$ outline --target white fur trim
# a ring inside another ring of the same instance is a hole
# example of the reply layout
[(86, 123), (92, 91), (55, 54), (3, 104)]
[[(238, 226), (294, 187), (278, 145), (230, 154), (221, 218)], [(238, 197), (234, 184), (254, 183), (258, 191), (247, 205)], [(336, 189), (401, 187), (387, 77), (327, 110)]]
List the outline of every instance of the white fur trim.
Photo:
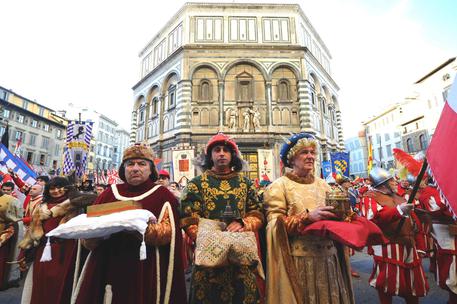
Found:
[[(175, 245), (176, 235), (175, 223), (172, 209), (170, 203), (167, 201), (164, 205), (161, 211), (159, 216), (158, 223), (163, 219), (166, 209), (168, 213), (170, 221), (172, 235), (171, 236), (170, 248), (168, 269), (167, 274), (167, 279), (165, 292), (164, 299), (163, 303), (169, 303), (170, 299), (171, 287), (173, 278), (174, 258)], [(156, 252), (156, 262), (157, 284), (157, 299), (156, 303), (160, 304), (160, 254), (157, 246), (155, 250)]]
[(129, 200), (138, 201), (143, 199), (147, 197), (157, 190), (159, 187), (163, 187), (160, 185), (156, 185), (152, 188), (144, 193), (138, 196), (134, 197), (126, 197), (119, 194), (116, 184), (112, 184), (111, 187), (113, 193), (116, 199), (123, 201)]

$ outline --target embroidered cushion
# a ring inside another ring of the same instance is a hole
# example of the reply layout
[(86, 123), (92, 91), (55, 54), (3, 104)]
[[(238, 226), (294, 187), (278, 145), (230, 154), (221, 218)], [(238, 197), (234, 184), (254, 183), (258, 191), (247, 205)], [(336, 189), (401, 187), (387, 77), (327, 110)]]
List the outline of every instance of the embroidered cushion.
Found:
[(129, 210), (96, 217), (89, 217), (85, 214), (80, 215), (59, 226), (45, 235), (48, 237), (58, 237), (68, 239), (82, 239), (106, 237), (110, 236), (110, 235), (124, 230), (133, 231), (137, 231), (143, 235), (146, 230), (148, 221), (156, 222), (157, 220), (155, 216), (149, 211), (144, 209), (140, 209), (136, 210)]
[(195, 258), (195, 263), (197, 266), (212, 267), (221, 267), (229, 264), (240, 265), (249, 265), (260, 264), (260, 259), (258, 255), (256, 238), (254, 232), (233, 232), (223, 231), (226, 227), (226, 223), (201, 218), (199, 221), (196, 243)]

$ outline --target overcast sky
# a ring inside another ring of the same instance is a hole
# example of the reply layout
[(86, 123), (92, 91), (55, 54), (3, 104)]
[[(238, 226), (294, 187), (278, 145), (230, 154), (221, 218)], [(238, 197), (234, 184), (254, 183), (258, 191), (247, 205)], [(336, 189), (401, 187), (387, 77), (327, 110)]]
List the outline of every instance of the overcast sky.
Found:
[[(130, 129), (130, 114), (133, 103), (132, 87), (139, 79), (139, 64), (138, 53), (186, 1), (174, 0), (161, 1), (151, 0), (80, 0), (76, 1), (48, 0), (16, 0), (0, 2), (0, 85), (25, 97), (36, 101), (55, 110), (64, 109), (69, 103), (91, 107), (120, 123), (126, 129)], [(333, 55), (331, 63), (332, 75), (340, 88), (339, 97), (345, 138), (356, 136), (361, 122), (387, 105), (400, 100), (407, 92), (412, 83), (448, 59), (457, 55), (457, 5), (451, 0), (338, 0), (272, 1), (265, 0), (248, 2), (299, 3)], [(242, 2), (238, 1), (206, 1), (211, 2)]]

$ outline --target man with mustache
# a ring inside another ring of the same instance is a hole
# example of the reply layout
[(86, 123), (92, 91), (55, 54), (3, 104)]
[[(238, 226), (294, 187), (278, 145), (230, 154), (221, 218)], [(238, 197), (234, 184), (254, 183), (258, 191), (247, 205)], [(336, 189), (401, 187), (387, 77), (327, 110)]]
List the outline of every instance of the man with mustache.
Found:
[[(218, 133), (210, 139), (206, 149), (205, 161), (203, 166), (204, 172), (189, 182), (182, 195), (181, 204), (183, 215), (182, 225), (191, 239), (196, 240), (199, 218), (223, 221), (227, 224), (226, 231), (232, 232), (257, 231), (263, 226), (264, 218), (254, 185), (249, 179), (240, 175), (242, 164), (238, 147), (232, 139), (222, 133)], [(230, 264), (226, 266), (218, 267), (211, 267), (195, 266), (192, 277), (190, 296), (190, 303), (217, 303), (221, 304), (230, 303), (258, 303), (261, 296), (260, 292), (261, 288), (257, 285), (256, 266)], [(230, 218), (226, 217), (231, 212)]]

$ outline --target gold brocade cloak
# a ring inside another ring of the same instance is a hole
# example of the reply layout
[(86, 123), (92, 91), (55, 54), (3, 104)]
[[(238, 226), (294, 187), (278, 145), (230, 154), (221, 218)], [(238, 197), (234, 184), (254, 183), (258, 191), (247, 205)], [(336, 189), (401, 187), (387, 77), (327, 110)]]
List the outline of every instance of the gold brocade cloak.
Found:
[(330, 187), (321, 178), (316, 178), (308, 182), (291, 178), (290, 175), (281, 177), (270, 185), (265, 192), (264, 198), (267, 214), (268, 224), (266, 229), (267, 239), (267, 304), (275, 304), (286, 303), (291, 304), (314, 303), (354, 303), (350, 273), (349, 258), (347, 252), (343, 246), (328, 239), (316, 237), (288, 236), (282, 217), (294, 215), (325, 205), (325, 193), (330, 191)]

